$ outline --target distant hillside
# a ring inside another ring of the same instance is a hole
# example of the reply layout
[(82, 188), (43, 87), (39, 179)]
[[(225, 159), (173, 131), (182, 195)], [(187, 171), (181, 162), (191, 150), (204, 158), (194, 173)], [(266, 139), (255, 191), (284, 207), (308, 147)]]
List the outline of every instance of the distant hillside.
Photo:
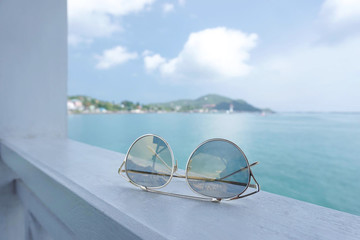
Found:
[(240, 99), (236, 100), (226, 97), (214, 94), (209, 94), (204, 96), (203, 96), (194, 100), (187, 99), (168, 102), (164, 103), (150, 104), (151, 108), (173, 109), (176, 111), (193, 111), (203, 109), (201, 110), (214, 111), (226, 111), (230, 110), (232, 104), (232, 110), (236, 112), (261, 112), (264, 110), (253, 106), (249, 104), (245, 101)]
[(155, 104), (142, 104), (124, 100), (120, 103), (117, 103), (99, 100), (91, 97), (78, 95), (79, 96), (68, 96), (68, 110), (72, 113), (93, 113), (116, 112), (132, 112), (136, 113), (155, 112), (196, 112), (200, 113), (213, 112), (259, 112), (274, 113), (269, 109), (262, 109), (255, 107), (240, 99), (236, 100), (226, 97), (214, 94), (209, 94), (193, 100), (187, 99)]

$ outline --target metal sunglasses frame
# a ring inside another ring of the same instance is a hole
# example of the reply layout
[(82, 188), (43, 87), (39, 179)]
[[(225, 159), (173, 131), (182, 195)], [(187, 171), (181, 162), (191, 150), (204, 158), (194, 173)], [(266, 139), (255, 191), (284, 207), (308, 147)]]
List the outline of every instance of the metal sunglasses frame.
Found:
[[(154, 134), (146, 134), (139, 137), (133, 142), (128, 150), (124, 160), (118, 170), (118, 174), (124, 178), (125, 180), (142, 189), (149, 192), (157, 193), (165, 195), (185, 198), (198, 200), (202, 200), (215, 202), (219, 202), (222, 200), (233, 200), (249, 196), (254, 194), (260, 191), (260, 186), (256, 180), (250, 168), (258, 164), (258, 162), (254, 162), (254, 163), (250, 165), (246, 156), (239, 146), (232, 142), (226, 139), (220, 138), (215, 138), (209, 139), (199, 144), (191, 154), (187, 161), (185, 175), (175, 174), (178, 169), (176, 160), (174, 160), (174, 156), (172, 150), (166, 140), (161, 137)], [(227, 176), (229, 176), (245, 169), (249, 167), (249, 179), (246, 186), (242, 192), (233, 197), (227, 198), (216, 198), (207, 196), (200, 193), (193, 189), (189, 183), (189, 178), (188, 174), (189, 166), (190, 161), (193, 155), (198, 149), (198, 148), (211, 141), (224, 141), (229, 143), (235, 146), (241, 153), (244, 157), (246, 161), (247, 166)], [(170, 177), (167, 182), (163, 185), (158, 187), (148, 187), (140, 185), (135, 182), (131, 180), (126, 169), (126, 165), (129, 154), (133, 146), (141, 139), (150, 136), (157, 137), (165, 143), (171, 154), (172, 162), (172, 166)], [(188, 185), (193, 192), (204, 197), (202, 197), (173, 193), (156, 190), (164, 187), (170, 183), (173, 177), (180, 178), (185, 178)], [(255, 191), (242, 195), (249, 187), (251, 188), (255, 188)], [(255, 184), (251, 184), (251, 178), (254, 180)], [(126, 177), (121, 173), (126, 172)], [(125, 166), (125, 170), (121, 169)]]

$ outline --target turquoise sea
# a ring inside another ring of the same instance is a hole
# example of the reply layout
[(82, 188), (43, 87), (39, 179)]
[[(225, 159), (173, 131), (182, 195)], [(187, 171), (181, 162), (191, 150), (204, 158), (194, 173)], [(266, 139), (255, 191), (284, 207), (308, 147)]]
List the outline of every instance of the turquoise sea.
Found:
[(203, 141), (210, 138), (219, 137), (228, 139), (239, 145), (248, 157), (250, 163), (257, 161), (261, 163), (253, 168), (253, 172), (261, 186), (262, 190), (282, 195), (354, 214), (360, 215), (360, 114), (328, 113), (280, 113), (263, 116), (255, 114), (205, 114), (168, 113), (164, 114), (107, 114), (85, 115), (69, 115), (68, 120), (68, 135), (72, 139), (119, 152), (125, 153), (136, 138), (147, 133), (153, 133), (161, 136), (168, 141), (181, 168), (184, 169), (188, 158), (192, 151)]

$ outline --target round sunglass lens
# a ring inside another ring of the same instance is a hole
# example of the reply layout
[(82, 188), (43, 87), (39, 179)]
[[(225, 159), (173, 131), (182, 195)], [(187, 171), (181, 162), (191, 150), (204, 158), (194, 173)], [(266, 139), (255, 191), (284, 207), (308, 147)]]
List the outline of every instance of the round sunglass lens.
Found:
[(248, 185), (250, 178), (250, 172), (247, 160), (243, 152), (233, 143), (228, 141), (216, 139), (208, 141), (198, 147), (190, 157), (187, 167), (187, 180), (191, 188), (195, 191), (201, 194), (209, 197), (225, 199), (234, 197), (245, 191)]
[(127, 175), (131, 181), (141, 186), (148, 187), (160, 187), (166, 185), (170, 179), (172, 173), (173, 165), (173, 155), (171, 150), (165, 141), (158, 137), (153, 135), (147, 135), (137, 139), (130, 149), (127, 156), (126, 163), (125, 167)]

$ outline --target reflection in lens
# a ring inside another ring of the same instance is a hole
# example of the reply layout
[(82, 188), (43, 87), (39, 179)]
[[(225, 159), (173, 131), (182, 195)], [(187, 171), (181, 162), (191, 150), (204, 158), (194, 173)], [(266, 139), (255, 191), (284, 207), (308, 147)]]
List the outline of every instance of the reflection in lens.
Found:
[(234, 143), (219, 139), (215, 139), (204, 143), (194, 151), (189, 160), (187, 167), (187, 171), (188, 183), (192, 189), (201, 194), (209, 197), (226, 199), (234, 197), (243, 192), (246, 188), (248, 184), (250, 176), (250, 172), (246, 158), (240, 149)]
[(131, 181), (141, 186), (148, 187), (160, 187), (166, 184), (170, 179), (172, 171), (173, 165), (173, 157), (171, 149), (168, 146), (163, 140), (156, 136), (151, 135), (147, 135), (138, 139), (132, 146), (128, 153), (125, 166), (127, 175)]

